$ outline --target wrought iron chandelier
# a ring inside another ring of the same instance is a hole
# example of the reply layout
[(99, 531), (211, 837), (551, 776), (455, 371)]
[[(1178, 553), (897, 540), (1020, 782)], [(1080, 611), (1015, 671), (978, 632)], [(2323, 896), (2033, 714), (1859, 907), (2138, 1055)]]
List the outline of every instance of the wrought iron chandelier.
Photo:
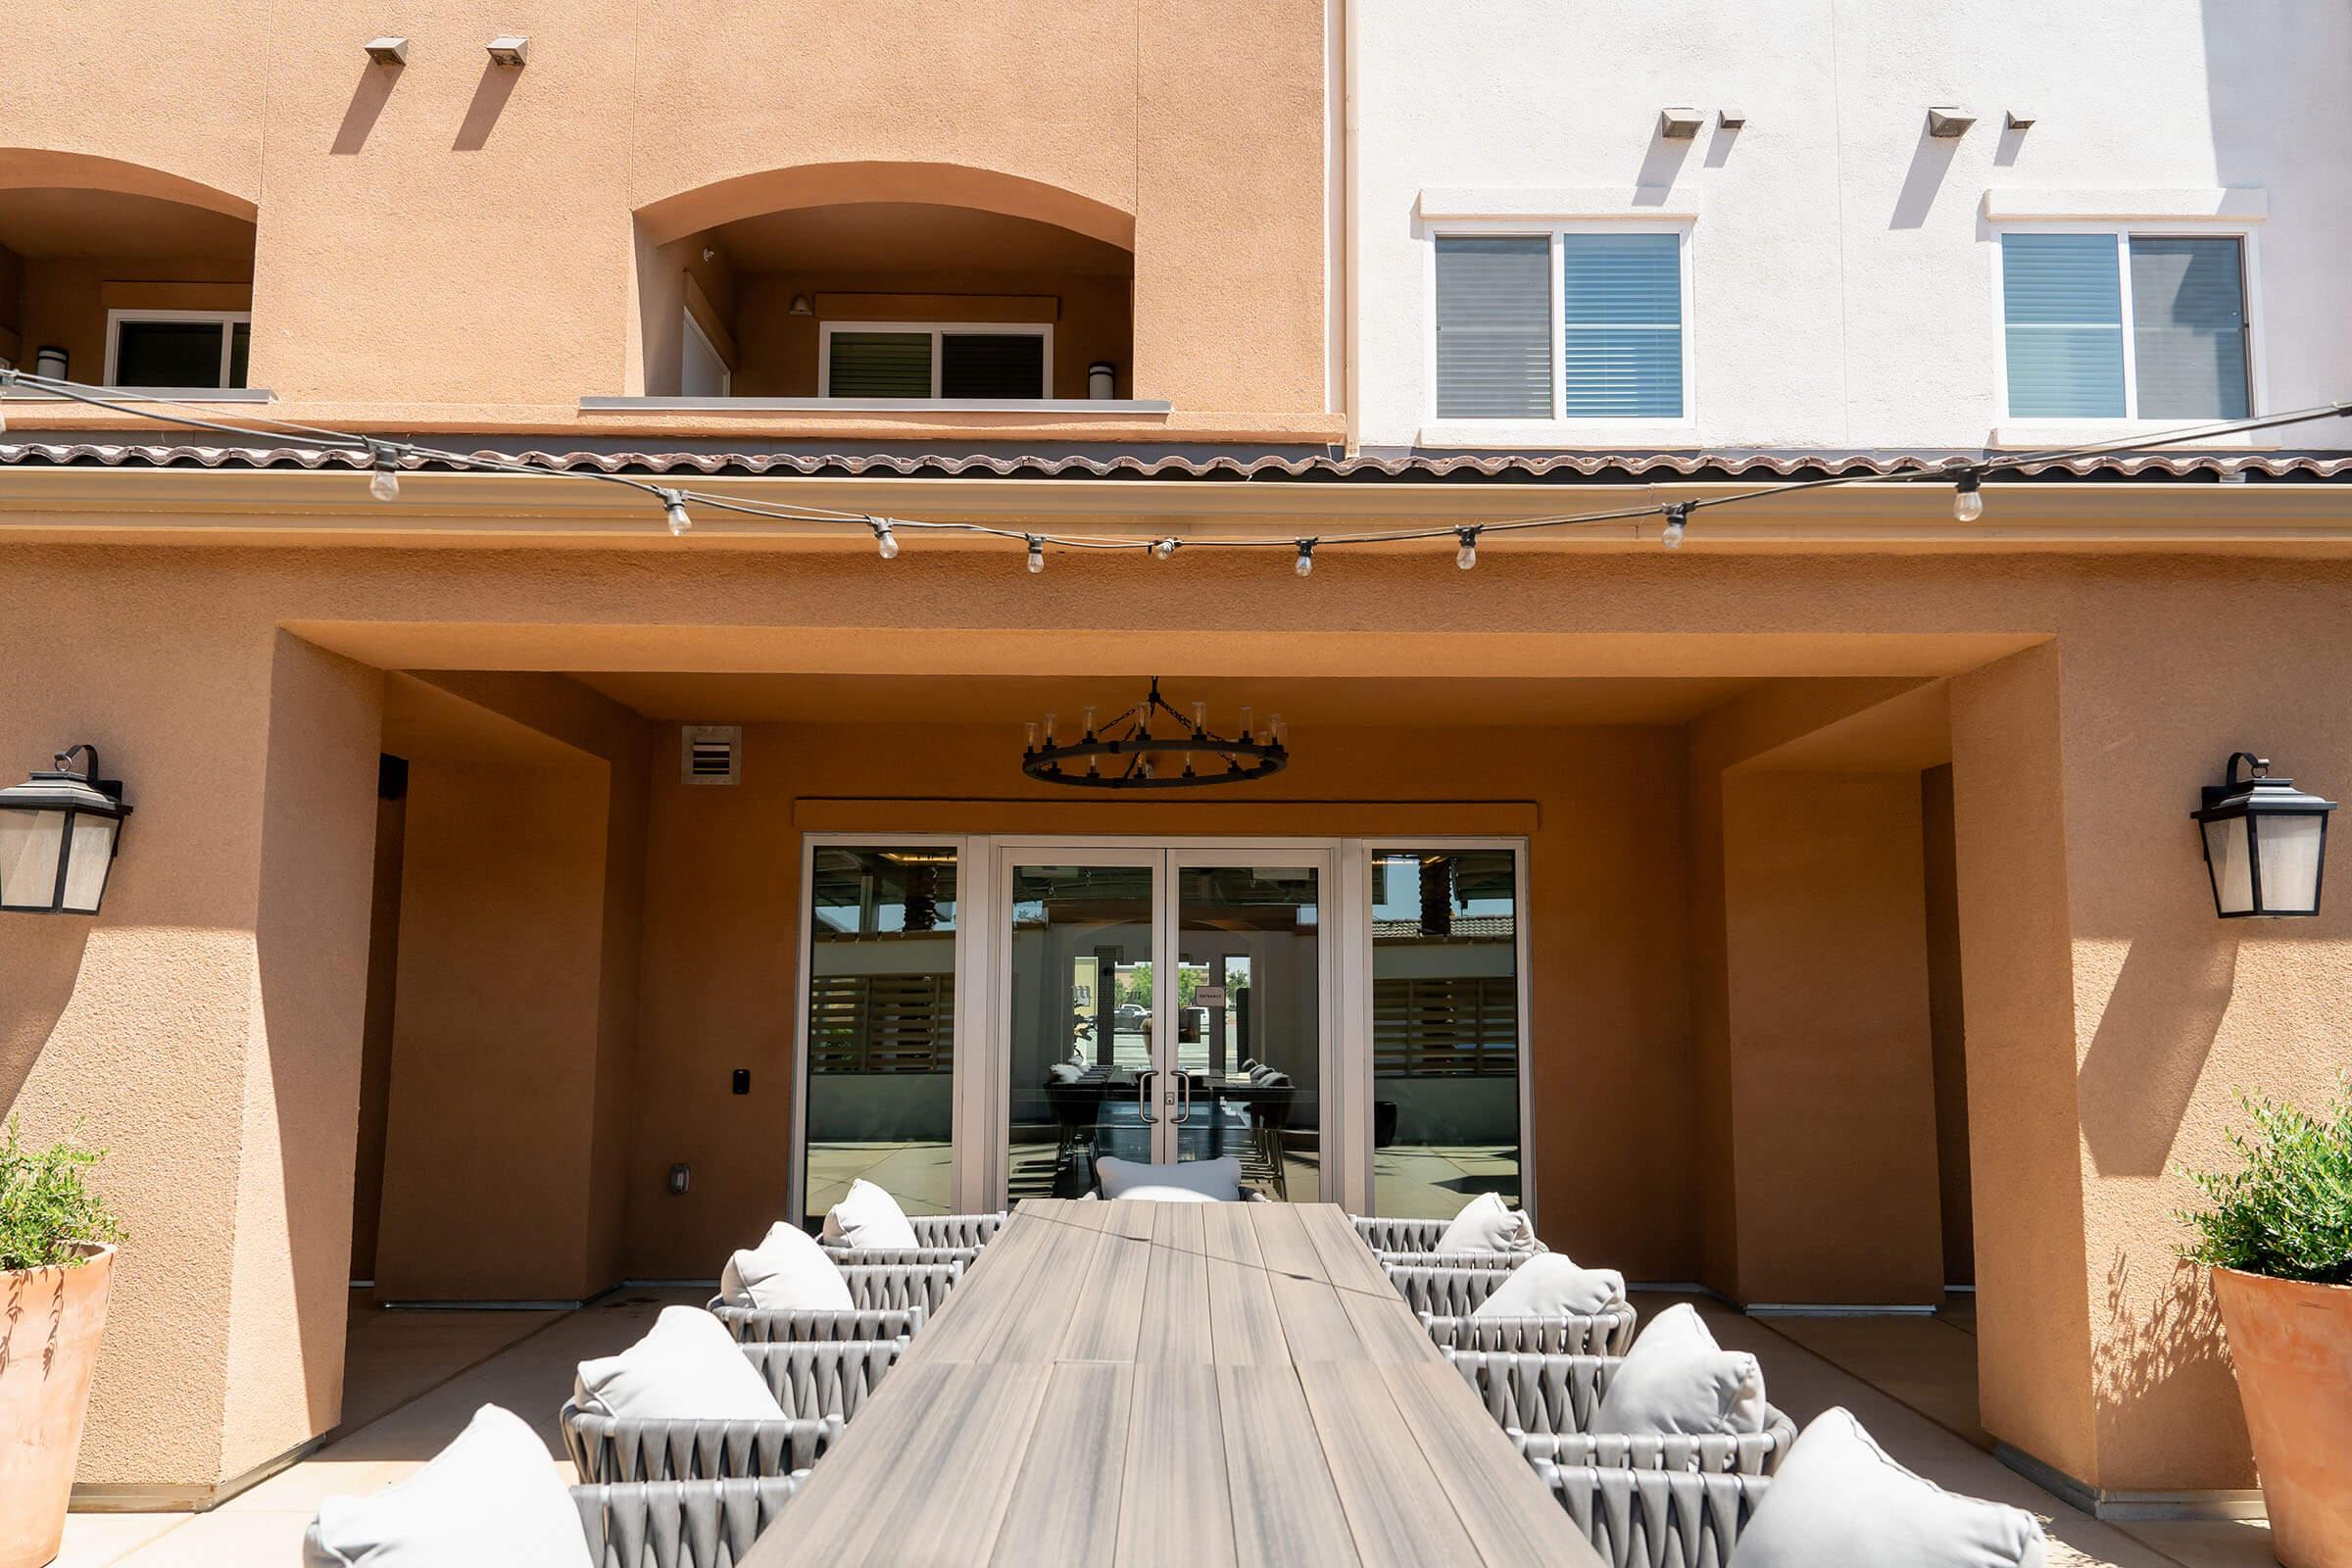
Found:
[[(1093, 708), (1083, 710), (1080, 739), (1064, 743), (1056, 738), (1056, 714), (1047, 713), (1042, 724), (1029, 723), (1021, 769), (1027, 776), (1049, 783), (1099, 789), (1165, 789), (1198, 787), (1264, 778), (1284, 770), (1289, 760), (1280, 714), (1270, 717), (1263, 741), (1254, 736), (1250, 708), (1242, 708), (1239, 738), (1220, 737), (1208, 729), (1205, 703), (1194, 703), (1189, 720), (1161, 696), (1158, 677), (1153, 677), (1147, 697), (1097, 728)], [(1163, 733), (1152, 732), (1153, 718), (1163, 714), (1173, 724)], [(1181, 757), (1181, 771), (1170, 765)]]

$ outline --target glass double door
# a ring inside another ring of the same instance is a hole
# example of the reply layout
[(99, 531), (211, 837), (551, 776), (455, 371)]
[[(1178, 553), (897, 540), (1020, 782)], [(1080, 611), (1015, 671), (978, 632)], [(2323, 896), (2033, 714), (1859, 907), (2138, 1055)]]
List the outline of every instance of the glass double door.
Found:
[(1004, 1004), (1002, 1023), (1004, 1189), (1009, 1199), (1081, 1196), (1099, 1189), (1102, 1157), (1152, 1164), (1231, 1160), (1243, 1188), (1275, 1200), (1315, 1200), (1323, 1192), (1331, 979), (1322, 923), (1332, 869), (1329, 851), (1311, 848), (1170, 848), (1084, 846), (1000, 846), (996, 884), (1003, 890)]

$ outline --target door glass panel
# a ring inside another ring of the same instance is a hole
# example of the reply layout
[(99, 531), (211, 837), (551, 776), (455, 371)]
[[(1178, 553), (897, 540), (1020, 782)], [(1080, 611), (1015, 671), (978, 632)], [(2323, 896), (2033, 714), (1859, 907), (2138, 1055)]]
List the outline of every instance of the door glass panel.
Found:
[(1373, 863), (1374, 1210), (1383, 1215), (1448, 1218), (1477, 1194), (1494, 1191), (1513, 1206), (1523, 1205), (1520, 1163), (1519, 1023), (1517, 1012), (1515, 862), (1512, 850), (1435, 850), (1380, 853)]
[(1097, 1187), (1094, 1160), (1103, 1154), (1141, 1162), (1152, 1161), (1153, 1124), (1139, 1102), (1153, 1044), (1155, 867), (1152, 864), (1036, 864), (1010, 868), (1009, 1029), (1008, 1077), (1009, 1198), (1077, 1197)]
[(908, 1214), (951, 1213), (953, 1195), (952, 1133), (957, 857), (949, 847), (857, 848), (821, 846), (813, 854), (808, 1040), (806, 1209), (817, 1221), (860, 1176), (887, 1189)]
[(1313, 1202), (1321, 1193), (1319, 875), (1311, 866), (1232, 866), (1179, 868), (1174, 1061), (1185, 1080), (1175, 1131), (1177, 1159), (1239, 1158), (1245, 1187), (1274, 1199)]

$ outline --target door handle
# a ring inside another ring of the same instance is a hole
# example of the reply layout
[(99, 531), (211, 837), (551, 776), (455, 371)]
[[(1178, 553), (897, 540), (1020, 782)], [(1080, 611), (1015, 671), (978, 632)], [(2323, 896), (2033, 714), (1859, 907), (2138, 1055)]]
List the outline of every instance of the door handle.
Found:
[(1172, 1119), (1177, 1125), (1188, 1124), (1192, 1105), (1191, 1078), (1189, 1072), (1178, 1070), (1175, 1076), (1179, 1089), (1179, 1107)]
[(1160, 1075), (1160, 1069), (1145, 1069), (1138, 1074), (1138, 1101), (1140, 1121), (1146, 1125), (1155, 1125), (1160, 1118), (1152, 1109), (1152, 1082)]

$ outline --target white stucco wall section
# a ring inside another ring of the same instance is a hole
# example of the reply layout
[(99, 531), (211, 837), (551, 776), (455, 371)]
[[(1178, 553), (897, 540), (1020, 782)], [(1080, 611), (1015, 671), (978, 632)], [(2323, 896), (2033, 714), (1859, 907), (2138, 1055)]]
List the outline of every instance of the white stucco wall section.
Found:
[[(2058, 7), (2006, 1), (1657, 0), (1641, 7), (1492, 0), (1476, 16), (1412, 0), (1353, 0), (1354, 185), (1348, 206), (1356, 304), (1355, 438), (1365, 446), (1983, 448), (2000, 433), (1994, 239), (2001, 226), (2127, 223), (2252, 233), (2257, 413), (2352, 396), (2352, 102), (2340, 88), (2352, 48), (2352, 8), (2271, 0), (2088, 0)], [(1688, 225), (1689, 413), (1681, 429), (1606, 421), (1494, 427), (1434, 420), (1432, 239), (1435, 233), (1609, 223)], [(1926, 134), (1930, 105), (1962, 105), (1978, 122), (1958, 141)], [(2271, 437), (2278, 446), (2352, 446), (2352, 433), (2320, 424)], [(1658, 135), (1661, 109), (1696, 106), (1705, 120), (1692, 141)], [(1746, 116), (1741, 129), (1718, 123), (1725, 107)], [(2010, 109), (2035, 123), (2008, 129)]]

